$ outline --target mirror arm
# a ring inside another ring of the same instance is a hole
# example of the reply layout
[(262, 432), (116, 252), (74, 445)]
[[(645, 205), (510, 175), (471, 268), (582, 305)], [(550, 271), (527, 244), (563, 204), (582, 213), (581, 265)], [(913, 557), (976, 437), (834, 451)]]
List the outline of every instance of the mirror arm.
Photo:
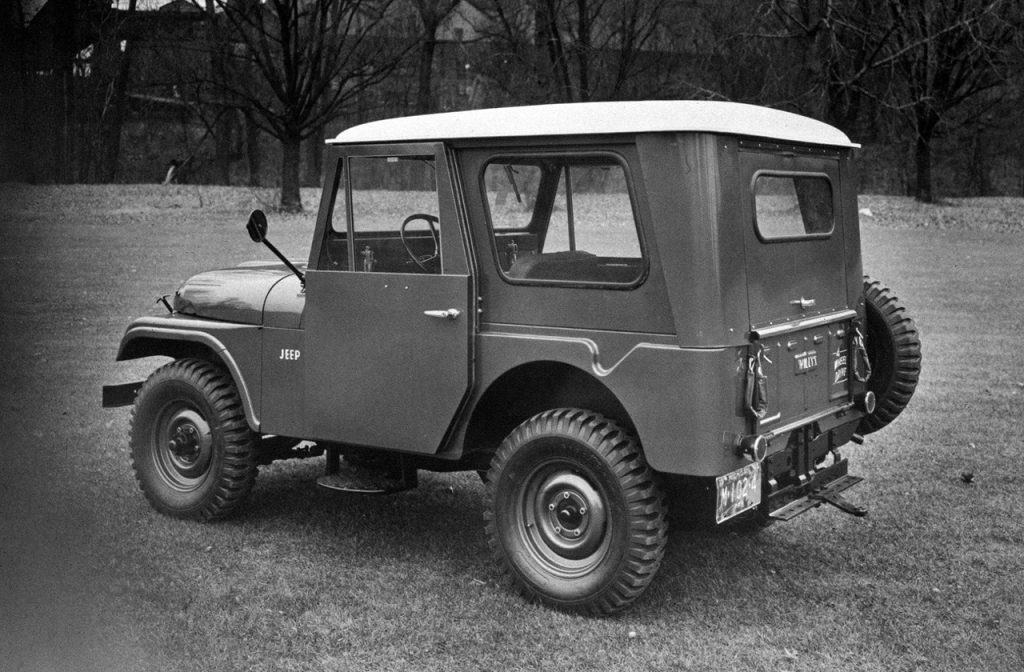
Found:
[(268, 240), (264, 238), (261, 242), (276, 256), (297, 276), (304, 287), (305, 283), (304, 274), (294, 265)]
[(305, 279), (304, 274), (285, 257), (266, 237), (268, 226), (266, 217), (264, 212), (259, 209), (255, 209), (250, 214), (246, 225), (246, 229), (252, 241), (262, 243), (299, 278), (303, 288), (305, 287)]

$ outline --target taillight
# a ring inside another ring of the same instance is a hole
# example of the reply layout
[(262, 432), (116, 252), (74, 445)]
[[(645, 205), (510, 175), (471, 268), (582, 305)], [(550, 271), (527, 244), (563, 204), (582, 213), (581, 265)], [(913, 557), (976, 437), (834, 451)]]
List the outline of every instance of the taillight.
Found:
[(740, 450), (745, 455), (756, 462), (762, 462), (767, 453), (769, 442), (764, 435), (749, 435), (741, 439), (740, 444)]

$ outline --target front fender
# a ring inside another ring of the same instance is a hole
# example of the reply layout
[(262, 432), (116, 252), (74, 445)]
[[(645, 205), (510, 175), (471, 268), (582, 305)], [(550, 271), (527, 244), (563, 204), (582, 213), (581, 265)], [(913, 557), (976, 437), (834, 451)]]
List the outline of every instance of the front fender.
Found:
[(173, 315), (165, 317), (143, 317), (132, 322), (122, 337), (116, 360), (124, 361), (153, 356), (214, 358), (225, 366), (236, 384), (248, 424), (253, 431), (260, 432), (260, 383), (259, 366), (261, 359), (262, 330), (260, 326), (237, 324)]

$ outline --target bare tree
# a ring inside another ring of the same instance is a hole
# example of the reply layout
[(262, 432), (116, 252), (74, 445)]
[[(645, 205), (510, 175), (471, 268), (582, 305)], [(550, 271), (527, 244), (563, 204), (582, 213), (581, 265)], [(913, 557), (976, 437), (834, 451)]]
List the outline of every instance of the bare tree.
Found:
[(0, 107), (0, 181), (33, 177), (29, 157), (28, 95), (29, 91), (24, 12), (21, 3), (13, 2), (0, 9), (0, 86), (5, 92), (6, 104)]
[(932, 144), (943, 123), (950, 121), (966, 102), (993, 91), (1009, 78), (1007, 51), (1024, 26), (1021, 6), (1014, 0), (886, 0), (883, 16), (877, 17), (880, 24), (893, 26), (888, 32), (884, 50), (875, 65), (890, 74), (891, 85), (879, 94), (879, 102), (905, 115), (914, 134), (916, 178), (915, 197), (925, 203), (935, 200), (932, 185)]
[[(230, 184), (231, 163), (230, 159), (231, 123), (231, 116), (235, 111), (226, 96), (221, 95), (219, 100), (215, 100), (211, 127), (215, 148), (215, 181), (224, 184)], [(226, 68), (231, 50), (231, 35), (225, 30), (209, 30), (206, 32), (207, 42), (206, 47), (208, 59), (208, 67), (213, 82), (223, 82), (227, 80)], [(208, 27), (217, 26), (217, 14), (218, 4), (216, 0), (204, 0)]]
[(387, 79), (410, 47), (388, 34), (390, 0), (211, 0), (216, 6), (212, 22), (214, 30), (224, 31), (231, 48), (224, 63), (222, 80), (215, 69), (209, 73), (217, 90), (246, 109), (259, 127), (282, 143), (281, 209), (302, 210), (299, 187), (301, 142), (343, 114), (353, 99)]
[(760, 6), (759, 25), (748, 34), (762, 50), (769, 44), (768, 53), (779, 77), (773, 82), (773, 102), (848, 129), (856, 121), (863, 98), (862, 93), (888, 34), (876, 29), (877, 18), (872, 15), (874, 0), (769, 0)]
[[(116, 70), (112, 75), (112, 80), (109, 84), (101, 118), (102, 150), (99, 179), (103, 182), (115, 182), (121, 151), (121, 138), (127, 104), (127, 92), (133, 54), (133, 40), (131, 35), (118, 35), (115, 31), (113, 35), (119, 46), (120, 56), (117, 60)], [(136, 12), (137, 0), (129, 0), (127, 12), (123, 20), (130, 23)]]
[(413, 4), (420, 19), (423, 31), (420, 49), (420, 56), (417, 66), (417, 93), (415, 110), (419, 115), (432, 111), (433, 105), (433, 95), (432, 78), (434, 59), (437, 43), (436, 34), (444, 19), (448, 17), (458, 4), (460, 0), (412, 0)]
[(874, 66), (887, 35), (876, 28), (877, 18), (871, 16), (875, 0), (763, 0), (752, 9), (740, 2), (708, 3), (702, 7), (701, 14), (711, 38), (710, 43), (700, 49), (699, 58), (702, 62), (700, 85), (692, 87), (694, 95), (759, 103), (792, 110), (827, 121), (846, 130), (852, 130), (864, 106), (864, 91), (875, 71)]
[[(962, 123), (969, 110), (985, 109), (964, 104), (986, 93), (1003, 92), (1010, 71), (1006, 58), (1009, 45), (1021, 35), (1023, 9), (1013, 0), (783, 0), (766, 0), (738, 32), (730, 32), (742, 65), (723, 81), (743, 79), (740, 96), (751, 101), (792, 108), (851, 131), (865, 110), (903, 121), (913, 134), (916, 176), (915, 197), (926, 202), (933, 200), (931, 172), (932, 145), (943, 124), (955, 119)], [(716, 12), (737, 16), (738, 5), (727, 4)], [(750, 71), (758, 73), (753, 80), (743, 73)]]
[(667, 73), (666, 50), (671, 32), (669, 12), (673, 4), (667, 0), (534, 0), (511, 4), (495, 0), (481, 5), (493, 19), (489, 37), (494, 46), (489, 73), (515, 102), (557, 101), (566, 102), (619, 99), (630, 97), (659, 97), (661, 90), (656, 73)]

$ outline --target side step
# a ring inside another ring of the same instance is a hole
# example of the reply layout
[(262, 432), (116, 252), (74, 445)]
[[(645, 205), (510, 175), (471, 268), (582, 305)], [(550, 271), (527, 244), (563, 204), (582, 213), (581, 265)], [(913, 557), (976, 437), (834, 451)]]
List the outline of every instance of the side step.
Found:
[(847, 513), (860, 517), (867, 515), (867, 508), (854, 504), (839, 494), (862, 481), (862, 477), (847, 474), (837, 479), (820, 489), (797, 499), (770, 513), (769, 518), (787, 521), (809, 510), (817, 507), (824, 503), (830, 504)]
[(418, 486), (417, 470), (406, 466), (402, 460), (390, 468), (369, 467), (338, 459), (337, 453), (328, 448), (327, 473), (317, 479), (317, 485), (332, 490), (351, 493), (366, 494), (388, 494), (412, 489)]

